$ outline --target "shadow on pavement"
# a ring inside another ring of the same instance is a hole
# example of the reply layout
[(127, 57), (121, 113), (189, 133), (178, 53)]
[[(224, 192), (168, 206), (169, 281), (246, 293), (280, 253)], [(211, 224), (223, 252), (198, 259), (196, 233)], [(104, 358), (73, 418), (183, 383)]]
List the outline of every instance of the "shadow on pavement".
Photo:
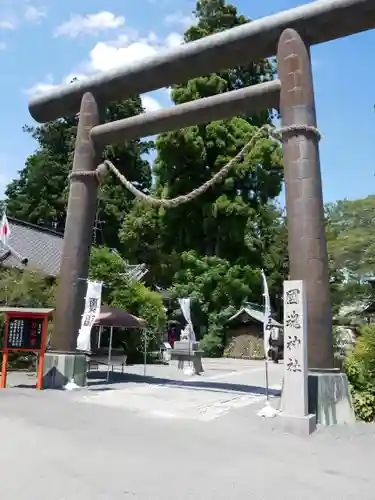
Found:
[[(121, 383), (132, 383), (147, 384), (175, 388), (179, 388), (197, 390), (204, 390), (212, 392), (231, 392), (249, 394), (265, 395), (265, 389), (264, 387), (241, 384), (235, 384), (200, 380), (175, 380), (164, 378), (149, 376), (145, 376), (134, 374), (124, 374), (111, 372), (109, 381), (107, 382), (108, 386)], [(105, 390), (105, 388), (99, 388), (95, 389), (96, 384), (102, 386), (106, 381), (107, 372), (90, 372), (88, 376), (88, 385), (91, 390)], [(276, 397), (280, 396), (280, 390), (269, 389), (269, 395)]]

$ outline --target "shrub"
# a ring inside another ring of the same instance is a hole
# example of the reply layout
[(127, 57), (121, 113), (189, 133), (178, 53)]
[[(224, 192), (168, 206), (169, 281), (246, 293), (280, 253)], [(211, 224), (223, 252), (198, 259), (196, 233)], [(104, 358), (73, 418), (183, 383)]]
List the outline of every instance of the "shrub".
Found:
[(368, 392), (359, 392), (353, 391), (353, 398), (352, 396), (354, 410), (357, 417), (361, 420), (368, 422), (374, 422), (375, 418), (375, 394)]
[(355, 346), (353, 350), (349, 355), (344, 365), (350, 384), (353, 400), (353, 404), (357, 417), (362, 420), (369, 422), (375, 421), (375, 325), (364, 325), (361, 329)]
[(203, 351), (205, 356), (210, 357), (220, 357), (223, 352), (223, 343), (222, 336), (210, 330), (203, 338), (200, 342), (200, 347)]

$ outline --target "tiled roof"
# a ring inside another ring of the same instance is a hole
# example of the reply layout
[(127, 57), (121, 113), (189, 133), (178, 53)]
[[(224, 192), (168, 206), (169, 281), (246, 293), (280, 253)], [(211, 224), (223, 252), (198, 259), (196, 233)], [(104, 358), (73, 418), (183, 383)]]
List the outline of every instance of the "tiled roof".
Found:
[[(57, 277), (59, 273), (61, 257), (63, 245), (63, 234), (50, 229), (24, 222), (8, 216), (8, 220), (10, 228), (9, 246), (6, 249), (0, 242), (0, 265), (11, 268), (38, 270), (48, 276)], [(127, 268), (132, 279), (140, 282), (147, 272), (145, 264), (131, 265)]]
[(0, 263), (7, 267), (38, 270), (49, 276), (57, 276), (59, 272), (63, 241), (63, 235), (55, 231), (24, 222), (14, 218), (8, 217), (10, 229), (9, 248), (5, 248), (0, 242)]
[[(262, 323), (264, 322), (264, 307), (251, 303), (246, 303), (243, 307), (228, 320), (229, 323), (237, 319), (247, 316), (251, 318), (257, 322)], [(272, 326), (278, 327), (282, 327), (283, 325), (271, 317), (271, 322)]]

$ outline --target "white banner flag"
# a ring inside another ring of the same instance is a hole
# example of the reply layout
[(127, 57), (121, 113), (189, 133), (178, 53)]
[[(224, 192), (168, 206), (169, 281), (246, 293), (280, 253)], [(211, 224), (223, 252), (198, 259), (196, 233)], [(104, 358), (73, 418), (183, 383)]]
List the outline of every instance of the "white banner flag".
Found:
[(261, 270), (261, 274), (263, 282), (263, 287), (264, 305), (265, 303), (264, 312), (263, 326), (264, 338), (264, 348), (265, 358), (268, 359), (268, 352), (270, 347), (269, 343), (269, 339), (270, 333), (272, 326), (272, 322), (271, 309), (269, 291), (267, 282), (266, 277), (263, 270)]
[(102, 282), (88, 281), (87, 284), (87, 289), (85, 301), (85, 305), (80, 328), (77, 340), (77, 350), (87, 352), (91, 352), (91, 330), (96, 319), (100, 313), (102, 288)]

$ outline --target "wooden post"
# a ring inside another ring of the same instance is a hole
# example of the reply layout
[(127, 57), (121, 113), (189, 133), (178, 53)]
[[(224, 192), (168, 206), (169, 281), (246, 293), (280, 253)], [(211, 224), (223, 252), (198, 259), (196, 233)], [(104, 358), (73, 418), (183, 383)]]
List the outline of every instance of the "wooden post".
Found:
[(47, 339), (48, 319), (48, 315), (46, 315), (43, 322), (42, 333), (42, 339), (39, 360), (38, 365), (37, 382), (36, 387), (39, 391), (43, 389), (43, 381), (44, 365), (44, 361), (46, 346)]
[(8, 359), (8, 333), (9, 321), (8, 314), (5, 314), (5, 318), (4, 339), (4, 346), (3, 350), (2, 367), (0, 384), (0, 388), (6, 388), (7, 377)]

